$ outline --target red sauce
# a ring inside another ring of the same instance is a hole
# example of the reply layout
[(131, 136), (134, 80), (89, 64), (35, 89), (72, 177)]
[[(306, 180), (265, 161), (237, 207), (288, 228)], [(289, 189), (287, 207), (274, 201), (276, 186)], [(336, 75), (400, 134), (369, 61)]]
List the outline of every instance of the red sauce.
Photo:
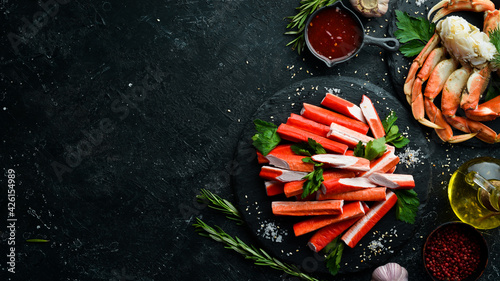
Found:
[(310, 45), (315, 52), (320, 55), (331, 61), (340, 60), (344, 59), (355, 53), (362, 43), (362, 31), (357, 20), (347, 11), (338, 7), (334, 7), (324, 9), (317, 13), (310, 22), (307, 33)]

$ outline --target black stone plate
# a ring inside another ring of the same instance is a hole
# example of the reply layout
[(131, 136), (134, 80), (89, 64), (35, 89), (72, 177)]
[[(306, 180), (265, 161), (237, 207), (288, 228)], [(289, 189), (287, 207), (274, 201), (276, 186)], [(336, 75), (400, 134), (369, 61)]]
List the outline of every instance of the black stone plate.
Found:
[[(392, 95), (380, 88), (355, 78), (343, 77), (317, 78), (303, 81), (281, 90), (260, 106), (242, 134), (236, 151), (232, 182), (237, 198), (239, 207), (250, 229), (261, 243), (262, 247), (281, 260), (300, 266), (305, 271), (328, 272), (321, 256), (312, 252), (306, 245), (312, 234), (294, 237), (292, 224), (305, 219), (293, 217), (275, 217), (271, 211), (271, 202), (277, 200), (288, 200), (283, 195), (268, 197), (265, 192), (264, 181), (258, 177), (260, 168), (256, 158), (256, 152), (252, 145), (251, 137), (256, 133), (252, 120), (259, 119), (272, 122), (277, 125), (285, 122), (290, 113), (299, 113), (304, 101), (318, 106), (327, 91), (338, 91), (336, 94), (358, 105), (363, 94), (371, 98), (382, 119), (393, 109), (399, 118), (396, 123), (402, 132), (407, 133), (411, 142), (406, 148), (414, 151), (413, 157), (403, 157), (404, 149), (397, 149), (396, 154), (402, 158), (395, 173), (413, 174), (417, 185), (414, 190), (419, 194), (421, 205), (416, 223), (412, 225), (396, 220), (394, 207), (361, 241), (359, 245), (352, 249), (345, 247), (340, 274), (351, 273), (373, 268), (384, 263), (393, 253), (398, 251), (419, 227), (421, 217), (425, 208), (432, 177), (430, 163), (427, 157), (431, 155), (425, 138), (416, 121), (410, 118), (407, 109)], [(377, 255), (368, 248), (369, 243), (378, 239), (384, 247)]]
[[(397, 97), (401, 100), (402, 104), (411, 112), (410, 106), (406, 101), (405, 95), (403, 91), (403, 86), (410, 66), (414, 58), (406, 58), (399, 52), (389, 52), (387, 60), (389, 71)], [(394, 9), (392, 13), (392, 19), (390, 24), (388, 33), (392, 36), (397, 28), (396, 23), (395, 10), (399, 10), (405, 12), (414, 17), (427, 17), (428, 11), (441, 0), (425, 0), (419, 7), (416, 0), (399, 0), (391, 3)], [(483, 13), (465, 12), (456, 12), (451, 14), (465, 18), (467, 21), (481, 29), (483, 24)], [(464, 148), (471, 147), (483, 148), (490, 147), (497, 147), (498, 145), (487, 144), (475, 138), (456, 145)], [(432, 140), (438, 143), (442, 142), (437, 136), (433, 129), (419, 125), (424, 131), (430, 135)], [(484, 123), (489, 126), (498, 133), (500, 132), (500, 121), (497, 120)], [(441, 97), (439, 94), (434, 103), (439, 107)], [(500, 9), (500, 0), (494, 0), (496, 7)], [(454, 129), (454, 134), (463, 134), (463, 133)], [(463, 115), (460, 108), (458, 115)]]

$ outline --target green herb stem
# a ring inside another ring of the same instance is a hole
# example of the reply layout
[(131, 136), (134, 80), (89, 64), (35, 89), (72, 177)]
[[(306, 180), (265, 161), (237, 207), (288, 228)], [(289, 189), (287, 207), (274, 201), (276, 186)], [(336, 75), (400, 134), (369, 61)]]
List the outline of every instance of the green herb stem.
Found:
[(227, 200), (222, 198), (206, 189), (201, 189), (200, 194), (201, 195), (197, 195), (197, 200), (200, 202), (207, 203), (210, 208), (217, 210), (225, 214), (227, 218), (236, 221), (239, 226), (245, 223), (241, 214), (233, 204)]
[(196, 217), (196, 221), (193, 225), (201, 236), (208, 237), (218, 242), (225, 244), (225, 248), (233, 250), (242, 255), (247, 259), (253, 260), (256, 265), (260, 265), (270, 267), (277, 270), (280, 270), (290, 275), (298, 277), (304, 280), (313, 281), (319, 281), (319, 280), (308, 275), (300, 272), (297, 267), (282, 262), (277, 259), (272, 257), (266, 252), (253, 246), (249, 246), (237, 237), (234, 238), (225, 232), (219, 227), (212, 228), (200, 219)]

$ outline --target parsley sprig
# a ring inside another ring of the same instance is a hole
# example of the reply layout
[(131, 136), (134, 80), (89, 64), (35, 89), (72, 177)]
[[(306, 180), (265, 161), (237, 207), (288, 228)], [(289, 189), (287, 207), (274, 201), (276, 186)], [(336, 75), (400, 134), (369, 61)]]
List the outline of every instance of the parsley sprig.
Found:
[(253, 142), (253, 146), (265, 156), (274, 148), (280, 143), (281, 139), (277, 131), (277, 127), (275, 124), (258, 119), (254, 120), (255, 128), (257, 132), (252, 138)]
[[(301, 161), (314, 164), (314, 170), (307, 175), (302, 178), (306, 180), (303, 185), (303, 192), (301, 197), (304, 198), (320, 189), (321, 185), (324, 180), (323, 173), (323, 163), (314, 162), (311, 157), (306, 157)], [(292, 151), (297, 154), (301, 155), (310, 156), (317, 154), (325, 154), (326, 150), (321, 145), (311, 138), (309, 138), (307, 142), (298, 143), (291, 146)]]
[(396, 25), (399, 29), (394, 32), (395, 37), (402, 43), (400, 50), (403, 55), (407, 57), (412, 57), (418, 55), (433, 35), (435, 30), (435, 24), (430, 22), (424, 17), (413, 17), (406, 13), (396, 9), (396, 18), (397, 20)]
[(396, 194), (398, 199), (397, 201), (396, 218), (402, 221), (407, 223), (414, 224), (420, 202), (418, 196), (418, 195), (415, 191), (411, 189), (412, 190), (393, 190)]
[(327, 254), (326, 263), (326, 265), (330, 273), (330, 274), (335, 275), (339, 272), (340, 268), (340, 264), (343, 252), (344, 247), (344, 243), (340, 240), (340, 236), (336, 238), (326, 246), (324, 250)]
[(336, 2), (338, 0), (300, 0), (301, 5), (296, 8), (297, 12), (296, 16), (290, 16), (285, 18), (291, 21), (287, 26), (287, 29), (292, 29), (284, 34), (290, 35), (294, 35), (296, 39), (294, 39), (287, 44), (287, 46), (292, 45), (292, 48), (297, 51), (299, 55), (303, 51), (305, 44), (305, 30), (307, 18), (318, 9), (324, 6), (330, 5)]

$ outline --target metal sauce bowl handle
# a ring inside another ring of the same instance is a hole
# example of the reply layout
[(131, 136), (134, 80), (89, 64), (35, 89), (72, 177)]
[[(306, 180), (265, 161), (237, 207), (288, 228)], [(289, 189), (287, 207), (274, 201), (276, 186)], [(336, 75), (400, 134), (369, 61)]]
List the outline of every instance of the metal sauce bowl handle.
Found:
[(390, 51), (396, 51), (399, 49), (399, 45), (400, 45), (398, 40), (394, 38), (378, 38), (367, 35), (364, 35), (364, 43), (372, 45), (376, 45), (383, 48), (384, 49)]

